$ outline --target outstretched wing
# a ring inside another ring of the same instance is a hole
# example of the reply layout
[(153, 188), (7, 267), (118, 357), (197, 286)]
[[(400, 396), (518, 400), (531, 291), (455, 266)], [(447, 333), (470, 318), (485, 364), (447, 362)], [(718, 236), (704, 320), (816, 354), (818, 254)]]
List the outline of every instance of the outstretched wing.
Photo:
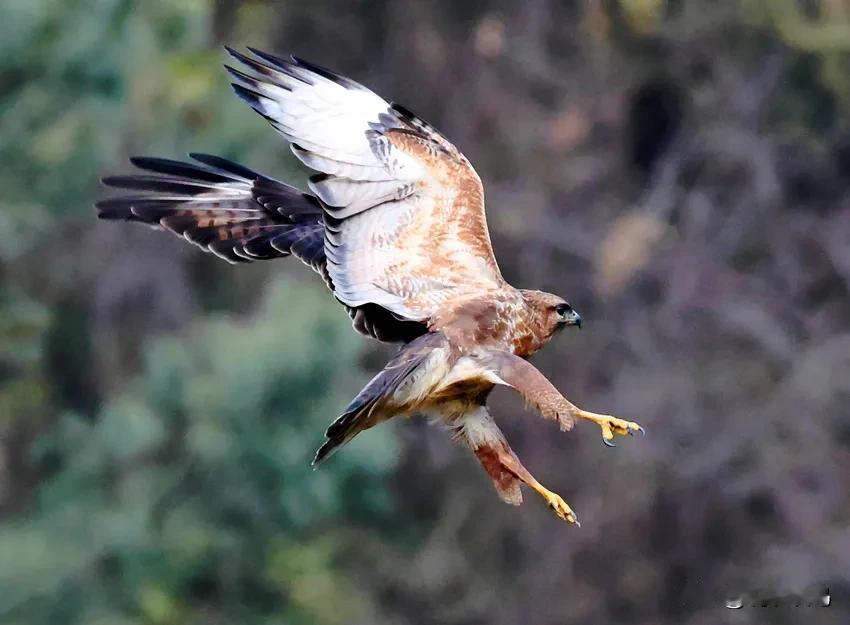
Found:
[[(95, 206), (101, 219), (140, 222), (170, 231), (234, 264), (294, 255), (322, 276), (329, 288), (334, 290), (326, 263), (324, 218), (319, 200), (313, 196), (222, 158), (204, 154), (191, 154), (194, 163), (159, 158), (135, 157), (130, 161), (146, 173), (103, 178), (107, 186), (133, 191), (131, 193), (99, 201)], [(426, 332), (427, 328), (420, 323), (398, 319), (385, 309), (371, 303), (357, 307), (345, 306), (357, 332), (387, 342), (407, 342)]]
[(134, 157), (130, 162), (148, 173), (140, 175), (109, 176), (102, 180), (106, 186), (131, 190), (136, 192), (96, 202), (97, 215), (102, 219), (136, 221), (164, 228), (234, 264), (294, 255), (321, 274), (325, 274), (324, 229), (321, 205), (315, 197), (220, 157), (203, 154), (191, 154), (195, 163), (148, 157)]
[(252, 49), (253, 58), (227, 48), (230, 54), (253, 72), (249, 74), (229, 67), (237, 94), (245, 100), (291, 143), (293, 153), (308, 166), (322, 173), (311, 178), (311, 189), (322, 201), (326, 214), (325, 253), (336, 296), (349, 307), (374, 303), (405, 319), (428, 320), (445, 300), (500, 287), (504, 284), (494, 257), (487, 228), (481, 180), (464, 156), (436, 130), (398, 105), (392, 105), (356, 82), (294, 57), (290, 61)]

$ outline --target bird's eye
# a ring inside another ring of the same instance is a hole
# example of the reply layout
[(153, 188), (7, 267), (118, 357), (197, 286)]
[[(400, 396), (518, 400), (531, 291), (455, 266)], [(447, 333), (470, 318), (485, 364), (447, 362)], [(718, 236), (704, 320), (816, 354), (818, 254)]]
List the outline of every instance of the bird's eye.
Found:
[(565, 317), (568, 313), (572, 311), (571, 305), (564, 303), (561, 304), (558, 304), (555, 308), (556, 313), (561, 317)]

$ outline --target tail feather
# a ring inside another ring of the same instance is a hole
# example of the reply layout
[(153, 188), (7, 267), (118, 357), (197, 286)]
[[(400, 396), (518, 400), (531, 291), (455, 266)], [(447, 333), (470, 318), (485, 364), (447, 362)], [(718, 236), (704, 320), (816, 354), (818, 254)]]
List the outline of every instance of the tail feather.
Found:
[(400, 408), (393, 396), (406, 382), (410, 382), (411, 376), (420, 366), (424, 365), (435, 350), (446, 349), (448, 342), (443, 333), (427, 333), (413, 340), (401, 348), (394, 358), (368, 383), (348, 405), (342, 415), (335, 420), (326, 430), (326, 440), (318, 450), (313, 461), (314, 467), (324, 461), (360, 432), (373, 426), (383, 420), (394, 416), (394, 410)]

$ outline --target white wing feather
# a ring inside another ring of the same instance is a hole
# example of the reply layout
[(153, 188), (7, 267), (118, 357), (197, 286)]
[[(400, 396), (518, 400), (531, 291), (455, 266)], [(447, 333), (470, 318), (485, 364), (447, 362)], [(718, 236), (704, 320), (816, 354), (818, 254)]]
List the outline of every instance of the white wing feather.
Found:
[[(422, 320), (431, 315), (433, 306), (461, 288), (468, 289), (476, 280), (493, 287), (501, 282), (486, 230), (480, 181), (466, 159), (434, 129), (405, 110), (391, 104), (358, 83), (293, 57), (290, 61), (251, 48), (252, 58), (228, 48), (229, 54), (252, 70), (253, 76), (230, 67), (236, 92), (271, 123), (291, 144), (292, 153), (307, 166), (323, 173), (311, 179), (310, 189), (323, 203), (327, 212), (325, 245), (329, 272), (337, 299), (352, 307), (370, 303), (381, 305), (400, 317)], [(468, 206), (454, 204), (458, 195), (446, 168), (441, 169), (441, 159), (451, 162), (452, 171), (460, 181), (476, 187)], [(398, 133), (407, 133), (414, 145), (400, 147)], [(461, 264), (437, 269), (436, 259)], [(471, 246), (461, 240), (461, 230), (471, 237)]]

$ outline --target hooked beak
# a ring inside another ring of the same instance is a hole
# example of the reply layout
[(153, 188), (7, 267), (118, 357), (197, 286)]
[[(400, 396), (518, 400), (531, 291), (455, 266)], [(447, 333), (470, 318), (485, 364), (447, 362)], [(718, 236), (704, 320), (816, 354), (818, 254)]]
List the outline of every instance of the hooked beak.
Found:
[(566, 325), (570, 325), (570, 326), (574, 325), (580, 329), (582, 325), (582, 319), (578, 312), (572, 310), (567, 317), (565, 321)]

